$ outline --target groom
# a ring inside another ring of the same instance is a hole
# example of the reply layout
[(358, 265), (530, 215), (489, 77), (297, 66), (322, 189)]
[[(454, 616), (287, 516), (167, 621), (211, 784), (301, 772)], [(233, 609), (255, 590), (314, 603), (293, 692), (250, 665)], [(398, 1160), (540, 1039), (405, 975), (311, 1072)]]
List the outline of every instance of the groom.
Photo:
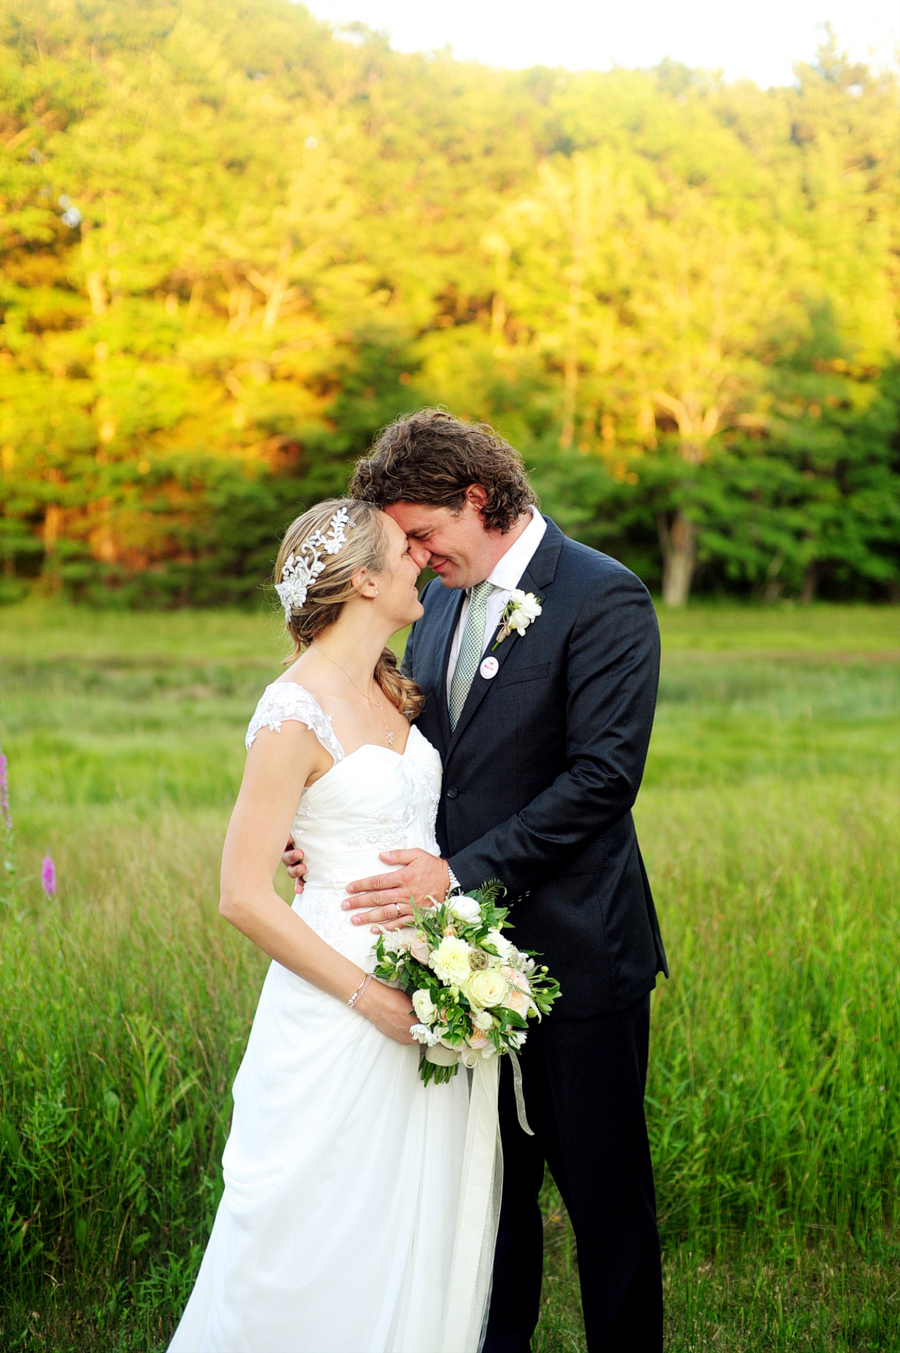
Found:
[[(531, 1026), (521, 1057), (525, 1105), (533, 1137), (519, 1127), (508, 1059), (503, 1059), (499, 1104), (504, 1160), (503, 1196), (485, 1353), (526, 1353), (539, 1315), (542, 1262), (542, 1222), (538, 1199), (546, 1161), (568, 1209), (576, 1237), (586, 1335), (590, 1353), (658, 1353), (662, 1345), (661, 1269), (652, 1173), (643, 1107), (649, 1036), (649, 994), (667, 963), (631, 814), (642, 776), (654, 712), (658, 675), (658, 631), (651, 599), (641, 582), (620, 563), (567, 538), (536, 510), (520, 456), (488, 426), (470, 426), (439, 410), (426, 409), (399, 419), (385, 430), (355, 472), (350, 494), (380, 505), (407, 533), (416, 562), (438, 574), (423, 592), (424, 613), (411, 630), (403, 665), (427, 696), (417, 725), (443, 757), (444, 777), (436, 831), (443, 859), (420, 850), (388, 852), (381, 858), (400, 868), (350, 886), (363, 921), (384, 922), (396, 915), (395, 902), (443, 895), (448, 872), (465, 890), (497, 877), (507, 885), (516, 945), (539, 951), (563, 990), (550, 1018)], [(495, 643), (503, 612), (514, 587), (539, 600), (542, 613), (523, 630)]]

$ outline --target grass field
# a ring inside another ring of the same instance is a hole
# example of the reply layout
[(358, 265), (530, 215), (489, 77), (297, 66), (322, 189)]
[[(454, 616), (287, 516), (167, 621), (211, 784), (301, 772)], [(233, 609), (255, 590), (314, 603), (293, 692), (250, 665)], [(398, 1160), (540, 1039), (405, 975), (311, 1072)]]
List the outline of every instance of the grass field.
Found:
[[(668, 1349), (724, 1353), (883, 1353), (900, 1349), (900, 1091), (896, 1061), (900, 1031), (898, 610), (858, 607), (752, 610), (713, 605), (663, 617), (664, 664), (656, 729), (637, 816), (673, 971), (655, 995), (649, 1107), (665, 1258)], [(17, 842), (18, 884), (0, 919), (0, 1348), (110, 1353), (163, 1349), (191, 1284), (216, 1203), (231, 1084), (254, 1009), (266, 960), (217, 916), (218, 853), (243, 760), (242, 732), (263, 685), (278, 672), (282, 645), (274, 620), (244, 613), (112, 614), (32, 603), (2, 611), (2, 724)], [(536, 1353), (583, 1350), (574, 1245), (556, 1194), (546, 1186), (546, 1295)], [(37, 875), (48, 849), (60, 871), (57, 897), (45, 900)]]

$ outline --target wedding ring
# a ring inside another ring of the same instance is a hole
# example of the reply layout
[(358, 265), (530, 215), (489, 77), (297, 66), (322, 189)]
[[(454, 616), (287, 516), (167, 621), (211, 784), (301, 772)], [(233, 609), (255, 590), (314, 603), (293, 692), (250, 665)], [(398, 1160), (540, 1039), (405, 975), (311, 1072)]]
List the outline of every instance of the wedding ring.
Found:
[(395, 902), (396, 911), (398, 919), (402, 915), (402, 911), (401, 904)]

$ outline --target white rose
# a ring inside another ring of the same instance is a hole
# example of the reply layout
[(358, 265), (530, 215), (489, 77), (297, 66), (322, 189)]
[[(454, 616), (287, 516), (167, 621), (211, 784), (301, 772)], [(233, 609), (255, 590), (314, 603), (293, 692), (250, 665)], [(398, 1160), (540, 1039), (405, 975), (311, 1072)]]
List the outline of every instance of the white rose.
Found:
[(496, 952), (499, 957), (505, 961), (509, 961), (514, 947), (509, 940), (506, 939), (498, 929), (490, 929), (485, 938), (484, 943), (491, 946)]
[(412, 1004), (421, 1023), (430, 1025), (436, 1014), (437, 1010), (428, 991), (424, 989), (419, 989), (412, 995)]
[(507, 998), (509, 983), (497, 969), (484, 969), (472, 973), (465, 985), (466, 996), (474, 1004), (481, 1007), (490, 1007), (503, 1004)]
[(510, 630), (514, 630), (521, 636), (527, 628), (542, 612), (542, 607), (533, 594), (527, 594), (518, 589), (514, 589), (511, 593), (511, 610), (507, 623)]
[(515, 605), (515, 610), (525, 617), (529, 622), (537, 618), (542, 612), (542, 606), (533, 594), (527, 594), (519, 589), (514, 589), (511, 593), (511, 599)]
[(470, 946), (464, 941), (454, 936), (445, 936), (438, 947), (430, 955), (429, 964), (441, 981), (448, 985), (463, 987), (471, 971), (469, 961)]
[(451, 900), (450, 907), (451, 914), (463, 923), (470, 923), (479, 920), (481, 915), (480, 906), (476, 900), (468, 896), (462, 896)]

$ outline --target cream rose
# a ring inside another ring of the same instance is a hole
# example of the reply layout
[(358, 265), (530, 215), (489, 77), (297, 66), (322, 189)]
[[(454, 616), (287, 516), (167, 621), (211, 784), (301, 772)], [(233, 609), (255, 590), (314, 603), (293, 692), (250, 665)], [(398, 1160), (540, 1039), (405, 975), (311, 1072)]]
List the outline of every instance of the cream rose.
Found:
[(412, 939), (409, 946), (409, 951), (412, 957), (422, 964), (428, 964), (430, 951), (427, 941), (416, 933), (416, 937)]
[(509, 995), (504, 1003), (507, 1008), (517, 1013), (523, 1017), (527, 1017), (533, 1007), (532, 999), (519, 989), (510, 987)]
[(473, 1024), (473, 1030), (466, 1041), (469, 1048), (473, 1050), (480, 1051), (490, 1046), (490, 1041), (485, 1034), (477, 1030)]
[(495, 969), (483, 969), (470, 974), (464, 988), (467, 997), (474, 1004), (484, 1008), (505, 1004), (509, 987), (508, 981)]
[(504, 967), (501, 971), (501, 975), (507, 979), (509, 986), (509, 996), (503, 1004), (508, 1008), (525, 1017), (536, 1007), (530, 994), (530, 985), (527, 978), (521, 973), (510, 967)]

